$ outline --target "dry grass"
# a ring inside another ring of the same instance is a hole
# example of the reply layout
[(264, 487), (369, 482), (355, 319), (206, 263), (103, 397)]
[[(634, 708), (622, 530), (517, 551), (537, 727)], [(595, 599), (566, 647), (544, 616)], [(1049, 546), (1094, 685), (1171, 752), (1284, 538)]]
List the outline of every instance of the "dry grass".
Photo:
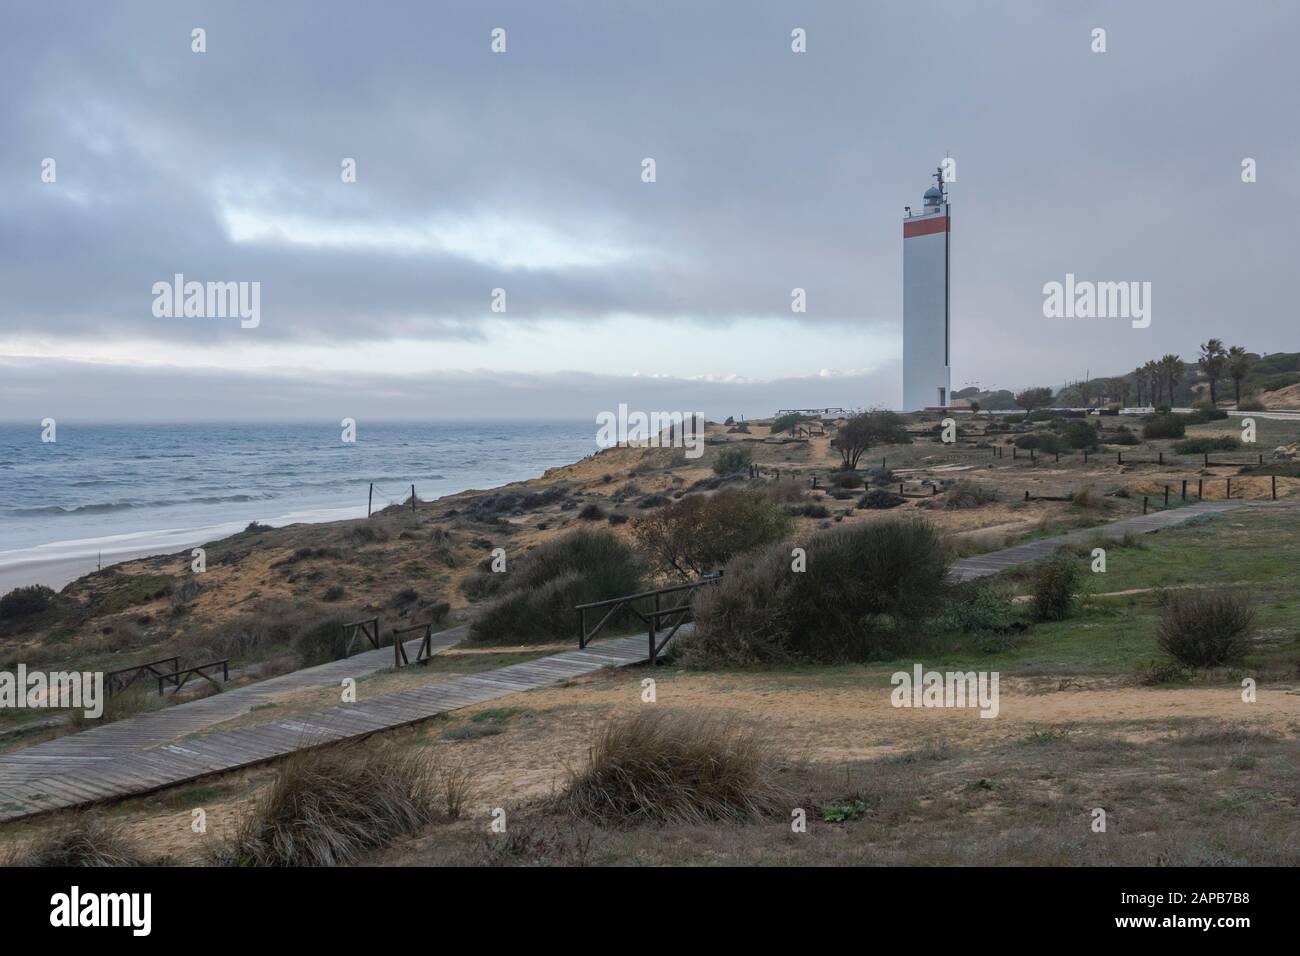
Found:
[(225, 865), (283, 866), (328, 866), (354, 863), (367, 851), (382, 847), (443, 817), (458, 815), (469, 793), (469, 776), (459, 771), (452, 776), (440, 771), (422, 751), (403, 751), (390, 744), (326, 748), (298, 754), (285, 762), (274, 785), (245, 819), (233, 839), (213, 850), (213, 862)]
[(0, 856), (0, 867), (110, 867), (155, 865), (161, 861), (146, 860), (127, 837), (122, 824), (108, 821), (96, 812), (80, 812), (71, 814), (32, 840), (10, 848)]
[(563, 793), (555, 801), (557, 807), (587, 821), (618, 827), (646, 823), (678, 825), (714, 821), (736, 822), (753, 821), (770, 815), (780, 806), (784, 793), (776, 779), (776, 765), (760, 735), (751, 727), (732, 718), (661, 708), (657, 705), (609, 722), (596, 740), (585, 769), (575, 775)]

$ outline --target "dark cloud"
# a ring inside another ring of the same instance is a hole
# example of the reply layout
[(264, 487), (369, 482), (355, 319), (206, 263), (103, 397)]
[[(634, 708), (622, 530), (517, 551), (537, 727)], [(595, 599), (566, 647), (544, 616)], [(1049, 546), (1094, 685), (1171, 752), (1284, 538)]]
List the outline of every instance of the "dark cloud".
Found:
[[(0, 41), (6, 88), (0, 106), (0, 336), (154, 337), (204, 345), (249, 334), (231, 325), (153, 319), (149, 286), (178, 272), (197, 280), (260, 280), (264, 291), (259, 340), (325, 343), (414, 335), (432, 339), (473, 337), (494, 286), (509, 289), (511, 318), (593, 321), (617, 312), (715, 322), (788, 315), (790, 288), (809, 290), (808, 324), (898, 325), (901, 314), (901, 214), (947, 149), (958, 160), (954, 226), (954, 380), (1018, 384), (1120, 370), (1168, 350), (1187, 354), (1212, 334), (1264, 351), (1300, 348), (1289, 294), (1297, 148), (1294, 54), (1300, 10), (1276, 2), (1027, 4), (907, 3), (486, 3), (6, 3)], [(381, 231), (477, 217), (549, 230), (584, 250), (625, 249), (626, 255), (603, 265), (513, 269), (462, 255), (230, 242), (222, 210), (251, 208), (271, 218), (367, 224)], [(1153, 282), (1153, 326), (1043, 319), (1041, 286), (1069, 271), (1083, 278)], [(339, 159), (358, 159), (360, 182), (340, 184)], [(808, 29), (808, 54), (789, 53), (791, 27)], [(58, 160), (58, 185), (38, 182), (42, 157)], [(507, 28), (509, 53), (489, 52), (489, 30)], [(1240, 183), (1240, 160), (1258, 159), (1259, 183)], [(207, 29), (208, 53), (189, 52), (191, 27)], [(1108, 30), (1108, 53), (1089, 52), (1091, 28)], [(639, 182), (642, 157), (657, 159), (658, 183)], [(830, 353), (826, 365), (866, 364)]]

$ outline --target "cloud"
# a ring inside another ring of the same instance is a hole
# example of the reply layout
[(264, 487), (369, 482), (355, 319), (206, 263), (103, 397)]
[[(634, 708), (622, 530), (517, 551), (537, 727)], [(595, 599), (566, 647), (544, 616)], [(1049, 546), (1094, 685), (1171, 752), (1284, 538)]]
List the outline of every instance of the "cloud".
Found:
[[(473, 365), (489, 368), (525, 325), (606, 327), (620, 315), (661, 323), (665, 336), (736, 327), (731, 347), (704, 371), (688, 355), (652, 364), (668, 377), (735, 376), (737, 383), (805, 375), (807, 350), (744, 333), (752, 322), (790, 321), (823, 344), (815, 368), (874, 369), (897, 357), (845, 351), (897, 337), (901, 314), (901, 215), (947, 150), (957, 159), (952, 265), (954, 379), (1027, 383), (1119, 371), (1166, 351), (1189, 353), (1212, 334), (1264, 351), (1300, 348), (1296, 322), (1285, 307), (1293, 241), (1287, 216), (1298, 189), (1284, 171), (1297, 153), (1297, 87), (1290, 48), (1300, 13), (1288, 5), (1246, 4), (1224, 28), (1220, 6), (1098, 2), (1081, 9), (948, 3), (696, 4), (670, 0), (648, 7), (580, 3), (386, 4), (382, 12), (344, 3), (67, 3), (12, 6), (0, 42), (8, 82), (1, 109), (0, 348), (74, 357), (130, 341), (142, 362), (167, 360), (176, 350), (236, 356), (253, 348), (377, 357), (387, 342), (476, 343)], [(234, 324), (168, 322), (151, 316), (151, 284), (180, 272), (199, 281), (261, 281), (264, 319), (252, 339)], [(1044, 320), (1041, 286), (1066, 274), (1153, 282), (1153, 327)], [(532, 370), (555, 374), (573, 364), (559, 349), (535, 349)], [(495, 25), (508, 29), (508, 53), (492, 55), (487, 38)], [(1089, 52), (1090, 29), (1108, 28), (1109, 53)], [(789, 30), (808, 30), (808, 53), (790, 53)], [(57, 159), (58, 183), (39, 182), (41, 158)], [(1259, 161), (1259, 182), (1240, 182), (1242, 157)], [(207, 29), (208, 53), (189, 51), (193, 26)], [(792, 288), (807, 289), (808, 313), (790, 313)], [(507, 289), (508, 312), (491, 313), (491, 289)], [(358, 182), (341, 182), (342, 158), (357, 159)], [(657, 182), (640, 181), (642, 158), (656, 159)], [(611, 343), (621, 359), (643, 344)], [(377, 358), (357, 371), (384, 374)]]

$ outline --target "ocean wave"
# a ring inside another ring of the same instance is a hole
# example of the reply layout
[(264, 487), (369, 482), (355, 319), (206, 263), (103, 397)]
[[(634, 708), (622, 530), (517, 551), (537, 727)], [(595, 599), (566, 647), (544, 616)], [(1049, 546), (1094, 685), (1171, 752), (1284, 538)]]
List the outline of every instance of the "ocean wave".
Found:
[(67, 515), (102, 513), (141, 508), (164, 508), (186, 505), (205, 504), (243, 503), (275, 499), (277, 495), (269, 493), (241, 494), (228, 495), (212, 495), (181, 499), (140, 502), (117, 501), (71, 506), (52, 505), (12, 509), (7, 512), (10, 516)]

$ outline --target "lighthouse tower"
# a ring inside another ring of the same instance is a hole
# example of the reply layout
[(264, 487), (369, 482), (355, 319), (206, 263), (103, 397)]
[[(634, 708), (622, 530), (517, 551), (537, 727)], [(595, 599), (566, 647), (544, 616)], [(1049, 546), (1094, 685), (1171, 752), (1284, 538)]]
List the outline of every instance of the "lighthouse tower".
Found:
[(904, 325), (903, 346), (903, 410), (913, 411), (931, 407), (947, 407), (950, 403), (950, 293), (949, 260), (951, 219), (941, 166), (935, 174), (936, 184), (924, 192), (922, 210), (914, 213), (909, 206), (903, 222)]

